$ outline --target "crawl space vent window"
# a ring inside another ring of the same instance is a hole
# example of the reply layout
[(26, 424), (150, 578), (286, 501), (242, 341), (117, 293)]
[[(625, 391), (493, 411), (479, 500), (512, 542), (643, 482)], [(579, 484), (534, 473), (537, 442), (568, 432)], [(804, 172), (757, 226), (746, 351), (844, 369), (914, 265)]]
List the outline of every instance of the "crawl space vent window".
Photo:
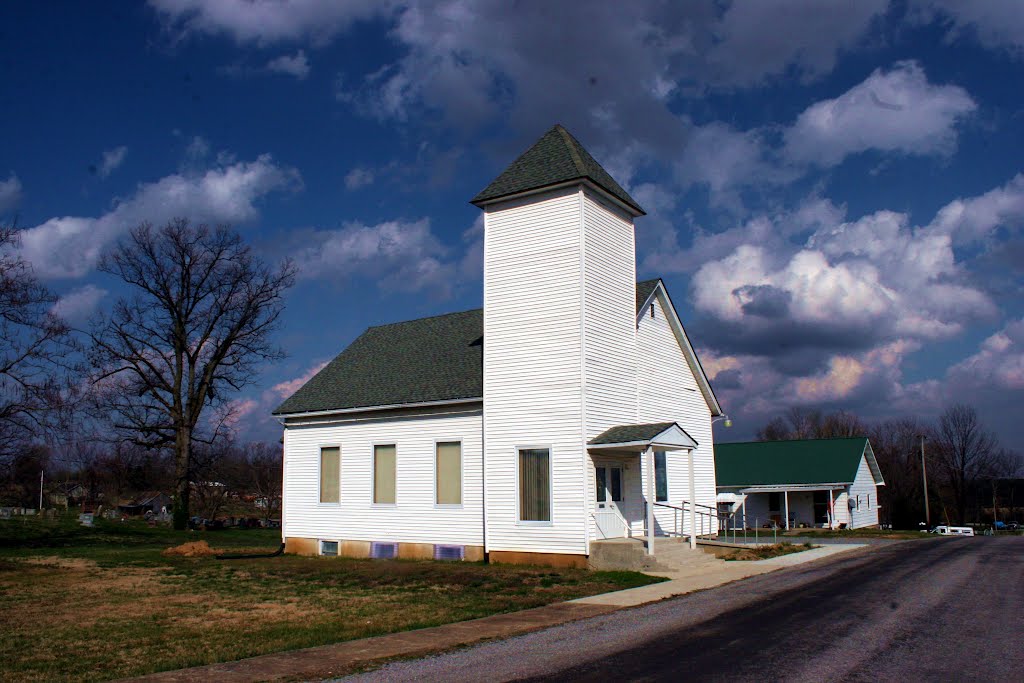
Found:
[(434, 545), (434, 560), (459, 561), (464, 559), (464, 546), (458, 545)]
[(338, 556), (338, 541), (321, 541), (320, 554), (324, 556)]
[(370, 557), (374, 559), (392, 559), (397, 557), (398, 547), (398, 543), (383, 543), (373, 542), (371, 545), (371, 550)]

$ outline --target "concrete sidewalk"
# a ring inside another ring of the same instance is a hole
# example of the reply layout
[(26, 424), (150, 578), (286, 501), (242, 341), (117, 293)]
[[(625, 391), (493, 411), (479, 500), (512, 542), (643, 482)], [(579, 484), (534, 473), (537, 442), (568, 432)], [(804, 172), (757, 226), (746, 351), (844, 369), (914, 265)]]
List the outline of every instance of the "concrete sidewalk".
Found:
[(715, 587), (741, 579), (821, 559), (839, 553), (867, 546), (850, 544), (842, 546), (832, 545), (761, 561), (728, 562), (712, 571), (694, 572), (677, 575), (663, 574), (671, 580), (666, 582), (558, 603), (538, 608), (434, 627), (317, 647), (269, 654), (237, 661), (158, 673), (127, 680), (151, 683), (189, 683), (214, 680), (226, 683), (236, 683), (260, 681), (315, 680), (336, 677), (390, 658), (413, 657), (478, 643), (485, 640), (509, 637), (697, 591)]
[(710, 571), (692, 572), (678, 574), (651, 572), (651, 574), (670, 578), (666, 582), (576, 599), (569, 602), (584, 605), (603, 605), (621, 608), (636, 606), (726, 584), (738, 580), (817, 560), (840, 553), (868, 547), (864, 544), (834, 544), (826, 547), (821, 547), (764, 560), (726, 562)]

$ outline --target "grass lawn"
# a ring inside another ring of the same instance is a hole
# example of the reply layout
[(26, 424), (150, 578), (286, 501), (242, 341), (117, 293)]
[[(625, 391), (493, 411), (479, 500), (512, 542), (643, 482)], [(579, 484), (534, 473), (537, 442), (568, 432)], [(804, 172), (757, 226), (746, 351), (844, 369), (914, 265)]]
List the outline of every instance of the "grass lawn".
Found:
[(916, 530), (886, 530), (866, 528), (853, 530), (805, 529), (790, 530), (784, 533), (780, 532), (779, 536), (796, 536), (842, 538), (847, 538), (853, 541), (859, 538), (908, 539), (929, 538), (929, 534)]
[(784, 542), (775, 544), (734, 550), (732, 553), (725, 553), (719, 556), (723, 559), (729, 561), (754, 561), (767, 559), (804, 551), (809, 550), (815, 547), (812, 543), (805, 543), (797, 545), (787, 542)]
[(656, 582), (661, 579), (631, 572), (601, 572), (498, 565), (284, 556), (278, 558), (227, 561), (163, 556), (164, 549), (190, 541), (206, 540), (212, 547), (234, 551), (277, 549), (279, 530), (241, 530), (210, 532), (176, 532), (139, 523), (99, 522), (92, 530), (78, 526), (75, 520), (0, 520), (0, 681), (96, 681), (191, 666), (453, 622)]

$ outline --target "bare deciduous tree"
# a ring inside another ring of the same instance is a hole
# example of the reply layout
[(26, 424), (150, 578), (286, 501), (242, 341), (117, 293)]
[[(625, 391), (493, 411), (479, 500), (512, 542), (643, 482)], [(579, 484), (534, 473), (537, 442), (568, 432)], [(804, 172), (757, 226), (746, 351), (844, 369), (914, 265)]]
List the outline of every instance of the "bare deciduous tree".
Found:
[(145, 223), (132, 230), (129, 237), (101, 260), (99, 269), (121, 280), (132, 292), (118, 301), (108, 316), (92, 327), (90, 359), (100, 404), (112, 417), (111, 423), (119, 433), (147, 448), (173, 447), (175, 463), (174, 528), (185, 529), (188, 520), (193, 441), (212, 442), (221, 427), (214, 418), (218, 410), (227, 408), (230, 394), (253, 382), (260, 362), (281, 358), (282, 352), (270, 339), (283, 307), (283, 293), (294, 283), (295, 269), (288, 261), (272, 267), (253, 254), (237, 233), (225, 227), (192, 226), (186, 219), (175, 219), (159, 229)]
[(59, 384), (54, 373), (62, 364), (69, 337), (67, 325), (51, 311), (57, 298), (36, 279), (30, 266), (19, 254), (19, 231), (15, 225), (0, 226), (0, 464), (8, 463), (18, 448), (42, 436), (51, 424), (50, 418), (60, 399)]
[(257, 502), (264, 511), (264, 519), (269, 520), (277, 516), (281, 508), (283, 473), (283, 456), (281, 446), (259, 442), (250, 444), (246, 454), (248, 463), (249, 481), (252, 490), (257, 496)]
[(816, 439), (861, 436), (867, 434), (867, 428), (856, 415), (843, 411), (838, 411), (825, 415), (817, 410), (811, 410), (799, 407), (794, 407), (788, 410), (785, 417), (775, 417), (756, 433), (759, 440), (771, 441), (797, 439)]
[(944, 483), (950, 492), (955, 513), (959, 522), (966, 522), (969, 495), (975, 488), (981, 478), (992, 475), (998, 445), (994, 436), (984, 428), (975, 409), (966, 405), (959, 404), (948, 407), (939, 418), (936, 431), (936, 453)]

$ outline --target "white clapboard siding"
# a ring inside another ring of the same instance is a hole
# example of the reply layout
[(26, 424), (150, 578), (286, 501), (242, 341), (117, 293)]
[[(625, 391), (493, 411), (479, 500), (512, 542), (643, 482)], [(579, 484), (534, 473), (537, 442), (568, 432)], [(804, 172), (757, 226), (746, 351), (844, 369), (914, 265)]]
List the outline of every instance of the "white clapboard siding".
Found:
[[(376, 418), (351, 418), (301, 426), (287, 425), (285, 429), (285, 460), (283, 536), (287, 537), (419, 543), (483, 545), (481, 410), (458, 410), (445, 414), (441, 408), (415, 416)], [(435, 506), (435, 441), (462, 441), (463, 479), (463, 499), (461, 507)], [(396, 502), (394, 506), (373, 506), (371, 496), (373, 444), (395, 444), (397, 448)], [(321, 446), (341, 446), (341, 502), (337, 504), (319, 504), (319, 454)]]
[(634, 423), (637, 418), (637, 353), (636, 340), (634, 231), (632, 220), (624, 211), (615, 208), (588, 191), (583, 194), (585, 259), (584, 285), (585, 299), (585, 361), (584, 373), (586, 404), (586, 437), (588, 441), (610, 427)]
[[(637, 418), (637, 387), (635, 311), (635, 255), (634, 228), (631, 216), (589, 191), (583, 192), (584, 239), (584, 315), (586, 323), (584, 333), (584, 364), (586, 442), (613, 426), (635, 423)], [(622, 486), (625, 499), (619, 506), (627, 521), (642, 516), (637, 458), (613, 459), (610, 464), (624, 465)], [(596, 502), (594, 458), (587, 458), (585, 476), (588, 509), (593, 512)], [(597, 537), (596, 523), (588, 523), (591, 540)]]
[(878, 524), (878, 510), (877, 487), (866, 458), (862, 456), (855, 479), (850, 488), (850, 494), (856, 501), (856, 496), (860, 494), (861, 506), (859, 510), (854, 509), (850, 511), (851, 528), (862, 528)]
[[(711, 418), (711, 411), (697, 386), (696, 380), (666, 315), (666, 304), (660, 290), (654, 301), (655, 309), (653, 319), (649, 307), (643, 312), (637, 328), (639, 393), (639, 423), (675, 421), (700, 444), (694, 453), (696, 503), (716, 508), (716, 493)], [(666, 459), (669, 495), (668, 503), (679, 506), (681, 501), (690, 499), (687, 455), (683, 452), (668, 452)], [(656, 523), (665, 531), (674, 531), (675, 517), (672, 509), (656, 508)], [(682, 533), (690, 533), (689, 517), (687, 513)]]
[[(485, 216), (484, 263), (484, 433), (486, 488), (487, 551), (586, 554), (582, 389), (581, 191), (575, 187), (488, 206)], [(546, 526), (518, 523), (517, 447), (546, 447), (551, 449), (552, 476), (552, 523)]]

